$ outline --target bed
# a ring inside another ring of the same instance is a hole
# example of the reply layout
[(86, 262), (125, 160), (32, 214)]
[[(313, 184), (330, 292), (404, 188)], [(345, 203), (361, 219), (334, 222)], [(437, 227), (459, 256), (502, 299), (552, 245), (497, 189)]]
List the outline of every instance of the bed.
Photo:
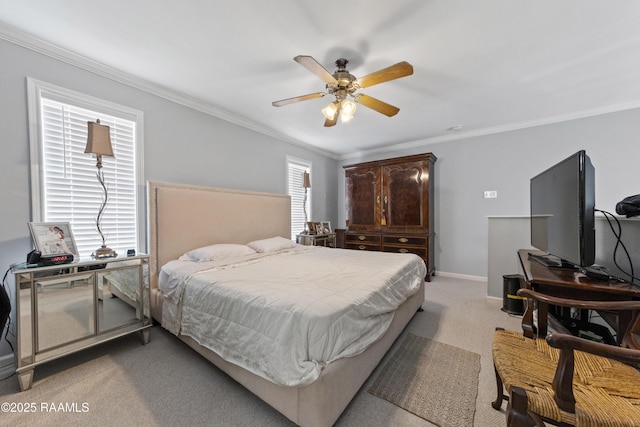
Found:
[[(304, 426), (329, 426), (335, 422), (384, 355), (424, 301), (424, 264), (419, 268), (414, 268), (412, 256), (378, 253), (373, 257), (400, 256), (403, 262), (411, 259), (411, 272), (396, 273), (393, 290), (407, 282), (407, 295), (383, 296), (392, 299), (396, 298), (398, 307), (383, 322), (382, 332), (368, 336), (366, 345), (353, 347), (350, 341), (329, 356), (330, 362), (301, 367), (302, 371), (280, 378), (278, 370), (254, 368), (235, 359), (209, 343), (200, 344), (203, 340), (186, 327), (182, 318), (175, 320), (175, 308), (184, 308), (176, 295), (188, 300), (186, 288), (174, 281), (167, 279), (173, 270), (180, 272), (182, 268), (195, 268), (188, 264), (182, 265), (180, 258), (197, 248), (206, 248), (221, 244), (245, 245), (257, 242), (273, 242), (280, 236), (288, 236), (290, 232), (290, 197), (281, 195), (154, 182), (148, 182), (149, 246), (150, 255), (149, 276), (151, 311), (153, 318), (226, 373), (296, 424)], [(238, 263), (243, 268), (254, 269), (245, 285), (250, 287), (250, 281), (261, 265), (273, 262), (276, 270), (290, 259), (295, 261), (285, 265), (301, 265), (308, 270), (311, 262), (308, 258), (316, 251), (326, 257), (318, 266), (333, 264), (337, 256), (355, 256), (356, 251), (312, 247), (304, 248), (294, 245), (279, 252), (273, 261), (261, 251)], [(185, 277), (203, 277), (212, 273), (216, 283), (223, 276), (238, 278), (241, 270), (235, 263), (231, 269), (215, 264), (194, 275), (181, 273)], [(348, 298), (359, 298), (360, 288), (355, 288)], [(167, 282), (176, 286), (174, 294), (167, 290)], [(376, 311), (381, 303), (377, 301), (368, 308)], [(263, 276), (273, 279), (271, 270)], [(312, 343), (318, 340), (311, 335), (309, 339)], [(336, 330), (344, 331), (344, 323)], [(307, 275), (313, 275), (313, 268)]]

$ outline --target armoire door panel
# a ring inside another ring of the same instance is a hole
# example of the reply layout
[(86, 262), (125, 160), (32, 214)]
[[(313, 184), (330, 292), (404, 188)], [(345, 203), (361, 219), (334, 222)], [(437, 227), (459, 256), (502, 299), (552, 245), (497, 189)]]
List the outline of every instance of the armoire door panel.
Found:
[(346, 213), (347, 227), (351, 230), (376, 230), (380, 228), (381, 202), (380, 188), (381, 179), (378, 167), (377, 168), (361, 169), (346, 171)]
[(404, 164), (392, 165), (383, 167), (383, 197), (386, 203), (383, 207), (386, 213), (387, 230), (392, 231), (405, 231), (428, 232), (428, 222), (426, 206), (428, 194), (427, 192), (428, 166), (426, 162), (418, 161)]

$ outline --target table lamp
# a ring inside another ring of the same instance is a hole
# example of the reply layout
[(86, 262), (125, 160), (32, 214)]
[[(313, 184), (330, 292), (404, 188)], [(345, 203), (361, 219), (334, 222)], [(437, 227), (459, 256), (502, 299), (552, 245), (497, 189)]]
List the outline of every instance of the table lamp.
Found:
[(103, 190), (103, 196), (101, 205), (96, 218), (96, 227), (102, 240), (102, 246), (92, 254), (94, 258), (98, 258), (113, 257), (118, 256), (116, 252), (106, 246), (105, 238), (100, 226), (102, 217), (108, 200), (108, 192), (105, 184), (102, 166), (102, 156), (107, 156), (114, 157), (110, 136), (110, 130), (109, 126), (100, 124), (99, 118), (94, 122), (87, 122), (88, 126), (88, 133), (87, 144), (84, 152), (96, 155), (97, 178)]

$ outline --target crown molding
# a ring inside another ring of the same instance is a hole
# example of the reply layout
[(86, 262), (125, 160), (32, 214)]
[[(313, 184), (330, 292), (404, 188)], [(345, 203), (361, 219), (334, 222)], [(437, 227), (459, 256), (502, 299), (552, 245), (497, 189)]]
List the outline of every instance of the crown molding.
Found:
[(348, 160), (354, 158), (361, 158), (366, 156), (384, 154), (421, 147), (433, 144), (501, 133), (564, 122), (596, 116), (628, 110), (640, 108), (640, 100), (630, 102), (617, 104), (588, 110), (584, 110), (567, 114), (554, 116), (533, 120), (517, 122), (491, 127), (468, 131), (458, 132), (451, 134), (420, 140), (397, 144), (380, 148), (369, 150), (350, 153), (340, 156), (339, 160)]

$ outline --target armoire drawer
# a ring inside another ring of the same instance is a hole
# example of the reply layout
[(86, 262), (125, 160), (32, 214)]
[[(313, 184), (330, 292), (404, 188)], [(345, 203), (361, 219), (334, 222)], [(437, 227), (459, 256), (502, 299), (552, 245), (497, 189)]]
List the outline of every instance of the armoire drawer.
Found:
[(409, 235), (383, 235), (383, 245), (404, 245), (419, 246), (426, 247), (428, 242), (426, 237), (413, 236)]
[(384, 244), (383, 249), (384, 252), (403, 253), (410, 253), (415, 254), (425, 259), (427, 258), (427, 248), (425, 247), (400, 246), (385, 245)]
[(355, 244), (365, 243), (366, 244), (375, 244), (379, 245), (381, 241), (381, 236), (378, 234), (356, 233), (347, 233), (345, 236), (345, 243), (348, 244), (352, 243)]
[(375, 251), (380, 251), (380, 246), (376, 244), (370, 244), (351, 242), (347, 242), (349, 243), (345, 243), (345, 248), (348, 249), (362, 250)]

